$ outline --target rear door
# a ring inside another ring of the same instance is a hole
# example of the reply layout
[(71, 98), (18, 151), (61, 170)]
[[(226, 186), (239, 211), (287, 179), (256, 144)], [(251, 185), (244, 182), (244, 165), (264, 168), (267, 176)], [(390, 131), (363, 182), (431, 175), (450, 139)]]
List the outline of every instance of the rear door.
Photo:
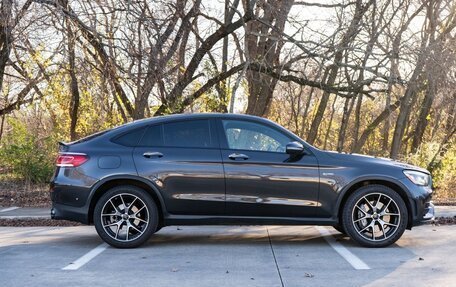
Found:
[(286, 144), (295, 140), (273, 126), (258, 122), (245, 120), (224, 119), (218, 122), (220, 133), (222, 157), (224, 164), (226, 183), (226, 211), (228, 215), (237, 216), (297, 217), (312, 217), (317, 216), (317, 206), (319, 183), (319, 176), (317, 159), (310, 153), (293, 159), (285, 151)]
[(171, 122), (149, 126), (139, 144), (134, 150), (133, 155), (137, 170), (139, 175), (152, 181), (160, 190), (164, 198), (167, 210), (170, 214), (193, 215), (217, 215), (224, 214), (225, 202), (225, 186), (222, 162), (214, 124), (211, 119), (194, 119)]

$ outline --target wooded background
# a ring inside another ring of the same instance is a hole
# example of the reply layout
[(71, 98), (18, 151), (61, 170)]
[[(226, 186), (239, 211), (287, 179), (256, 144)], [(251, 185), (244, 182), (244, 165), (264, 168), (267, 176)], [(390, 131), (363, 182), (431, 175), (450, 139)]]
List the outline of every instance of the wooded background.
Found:
[(443, 198), (456, 197), (456, 147), (454, 137), (456, 130), (456, 0), (346, 0), (342, 1), (246, 0), (91, 0), (1, 0), (0, 21), (0, 163), (3, 181), (14, 180), (36, 183), (48, 181), (57, 149), (56, 140), (71, 141), (89, 134), (133, 120), (165, 114), (188, 112), (237, 112), (266, 117), (278, 122), (318, 148), (390, 157), (422, 166), (432, 171), (437, 189), (437, 196)]

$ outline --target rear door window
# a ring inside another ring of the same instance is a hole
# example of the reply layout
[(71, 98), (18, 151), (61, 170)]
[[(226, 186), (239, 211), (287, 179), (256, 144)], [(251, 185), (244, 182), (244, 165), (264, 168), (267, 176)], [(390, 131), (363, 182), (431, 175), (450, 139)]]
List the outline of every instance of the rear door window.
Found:
[(189, 147), (206, 148), (213, 147), (213, 142), (211, 138), (211, 133), (210, 124), (209, 120), (192, 120), (188, 121), (175, 122), (163, 124), (163, 142), (164, 146), (171, 147)]
[(147, 130), (142, 138), (140, 143), (139, 146), (143, 146), (147, 147), (154, 146), (163, 146), (163, 136), (162, 125), (157, 125), (153, 126), (148, 126)]

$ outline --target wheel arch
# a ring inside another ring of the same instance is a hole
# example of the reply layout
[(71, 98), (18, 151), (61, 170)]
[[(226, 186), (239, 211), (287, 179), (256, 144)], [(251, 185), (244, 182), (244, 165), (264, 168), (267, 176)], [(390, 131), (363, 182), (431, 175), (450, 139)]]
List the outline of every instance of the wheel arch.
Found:
[(124, 185), (128, 185), (135, 186), (144, 190), (151, 196), (157, 205), (159, 213), (159, 226), (163, 223), (163, 219), (166, 213), (166, 207), (162, 196), (157, 187), (152, 184), (151, 182), (139, 177), (127, 175), (128, 176), (114, 176), (106, 178), (100, 181), (92, 187), (89, 198), (88, 215), (88, 222), (89, 224), (93, 223), (93, 213), (96, 204), (100, 197), (107, 191), (112, 188), (116, 186)]
[(410, 198), (406, 187), (399, 182), (391, 178), (375, 177), (365, 177), (356, 180), (347, 185), (341, 193), (337, 201), (336, 216), (340, 225), (341, 216), (345, 203), (351, 194), (352, 194), (358, 189), (364, 186), (376, 184), (385, 186), (390, 188), (399, 194), (404, 201), (406, 205), (408, 213), (408, 219), (407, 228), (410, 229), (413, 225), (413, 215), (415, 211), (415, 207), (412, 200)]

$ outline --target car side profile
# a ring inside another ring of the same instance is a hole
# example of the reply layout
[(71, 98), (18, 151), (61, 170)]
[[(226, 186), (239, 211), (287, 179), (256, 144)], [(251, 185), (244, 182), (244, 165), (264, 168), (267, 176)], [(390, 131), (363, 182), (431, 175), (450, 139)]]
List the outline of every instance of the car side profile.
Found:
[(173, 225), (260, 225), (264, 224), (285, 225), (320, 225), (333, 226), (361, 245), (369, 247), (384, 247), (396, 242), (405, 230), (434, 217), (434, 208), (432, 202), (432, 180), (429, 172), (418, 167), (387, 159), (325, 151), (315, 148), (276, 123), (259, 117), (234, 114), (182, 114), (140, 120), (98, 133), (71, 143), (60, 143), (55, 172), (50, 187), (53, 206), (51, 212), (52, 218), (70, 220), (94, 225), (101, 238), (114, 247), (129, 248), (140, 246), (162, 227)]

